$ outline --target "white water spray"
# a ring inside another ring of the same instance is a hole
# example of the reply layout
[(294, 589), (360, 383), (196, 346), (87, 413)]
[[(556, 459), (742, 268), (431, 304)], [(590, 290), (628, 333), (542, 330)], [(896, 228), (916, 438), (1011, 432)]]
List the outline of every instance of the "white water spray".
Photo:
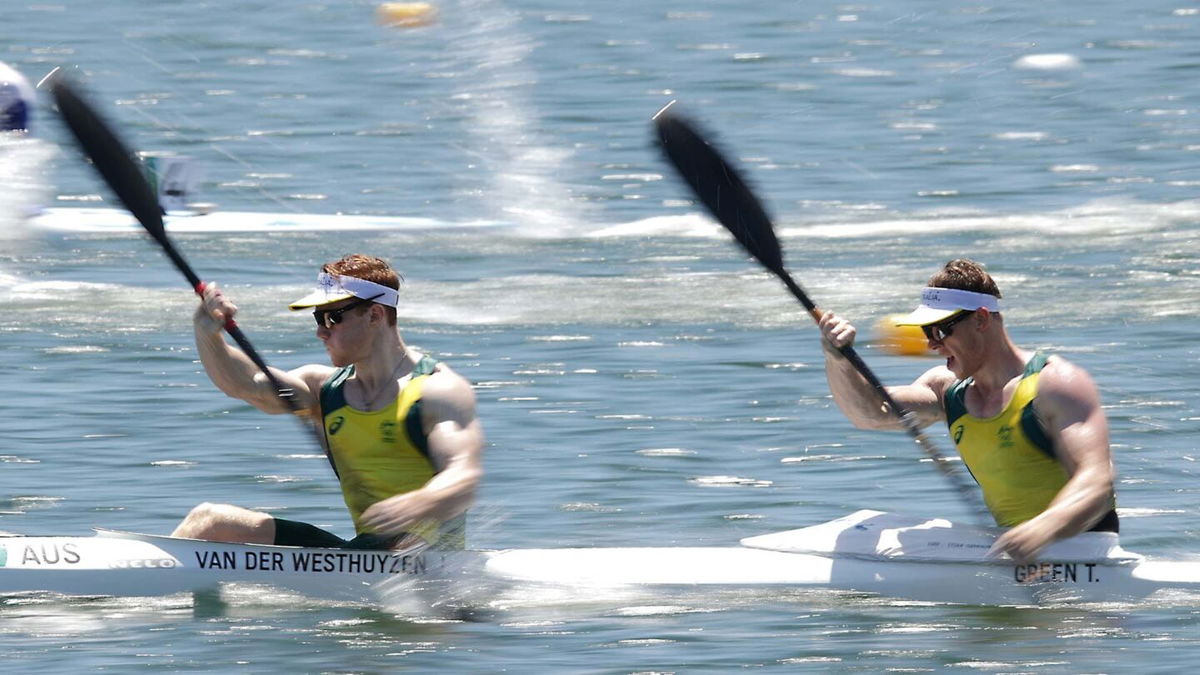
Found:
[(451, 42), (465, 63), (456, 74), (455, 101), (474, 140), (472, 150), (484, 169), (486, 187), (470, 186), (470, 190), (482, 190), (483, 201), (490, 213), (503, 213), (527, 234), (555, 236), (584, 221), (584, 208), (558, 178), (573, 152), (539, 132), (540, 122), (528, 94), (539, 78), (527, 62), (536, 45), (520, 28), (521, 16), (498, 0), (459, 0), (454, 11), (441, 13), (453, 35)]

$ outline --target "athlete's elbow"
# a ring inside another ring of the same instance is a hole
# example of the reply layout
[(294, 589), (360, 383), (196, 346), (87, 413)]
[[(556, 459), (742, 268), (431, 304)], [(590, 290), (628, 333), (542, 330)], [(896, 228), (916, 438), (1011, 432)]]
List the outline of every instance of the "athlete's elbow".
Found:
[(232, 398), (238, 399), (247, 403), (262, 412), (274, 415), (292, 412), (292, 410), (282, 398), (278, 395), (273, 393), (269, 395), (238, 393), (226, 393)]
[(1098, 462), (1077, 472), (1078, 482), (1086, 486), (1086, 490), (1098, 498), (1112, 498), (1115, 494), (1115, 487), (1116, 474), (1111, 462)]
[(227, 397), (248, 403), (256, 407), (261, 408), (260, 399), (255, 390), (250, 389), (231, 379), (214, 377), (212, 380), (214, 385)]
[(861, 411), (855, 410), (843, 410), (846, 417), (857, 429), (877, 431), (882, 430), (889, 430), (897, 427), (894, 423), (894, 419), (889, 416), (881, 414), (865, 414)]
[(473, 502), (477, 491), (482, 481), (483, 475), (482, 467), (472, 466), (463, 468), (460, 480), (460, 484), (463, 492), (467, 500)]

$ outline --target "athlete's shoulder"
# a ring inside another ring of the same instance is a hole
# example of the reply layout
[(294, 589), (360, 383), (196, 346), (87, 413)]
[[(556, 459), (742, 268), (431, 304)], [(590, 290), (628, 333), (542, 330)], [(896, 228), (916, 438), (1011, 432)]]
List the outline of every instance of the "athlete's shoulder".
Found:
[(438, 362), (424, 384), (423, 391), (426, 396), (442, 393), (450, 394), (455, 393), (460, 393), (464, 391), (473, 392), (471, 385), (466, 379), (443, 362)]
[(939, 398), (958, 380), (952, 371), (944, 365), (940, 365), (929, 369), (913, 382), (913, 386), (927, 388), (936, 394)]
[(421, 390), (421, 396), (427, 411), (466, 410), (473, 410), (475, 403), (474, 391), (470, 383), (446, 364), (439, 361), (423, 383)]
[(299, 379), (305, 384), (307, 389), (315, 396), (319, 395), (321, 389), (326, 382), (341, 369), (330, 366), (321, 364), (307, 364), (290, 371), (290, 374)]
[(306, 364), (291, 371), (292, 374), (308, 382), (315, 382), (320, 383), (327, 379), (340, 369), (332, 366), (321, 364)]
[(1042, 408), (1046, 403), (1099, 404), (1098, 388), (1090, 375), (1084, 368), (1056, 355), (1050, 355), (1038, 378), (1038, 398), (1042, 400)]
[(1052, 354), (1045, 358), (1045, 364), (1041, 371), (1040, 381), (1044, 382), (1047, 378), (1054, 381), (1075, 382), (1084, 382), (1091, 383), (1092, 379), (1088, 372), (1082, 367), (1061, 356)]

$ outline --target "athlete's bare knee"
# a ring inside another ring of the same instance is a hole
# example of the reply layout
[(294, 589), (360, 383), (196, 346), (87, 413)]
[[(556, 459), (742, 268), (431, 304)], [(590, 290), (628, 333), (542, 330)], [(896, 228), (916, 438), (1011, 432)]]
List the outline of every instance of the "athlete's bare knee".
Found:
[(201, 522), (211, 520), (219, 513), (223, 505), (207, 502), (203, 502), (192, 508), (185, 519), (196, 522)]
[(274, 535), (274, 522), (270, 515), (231, 505), (206, 502), (194, 507), (175, 530), (173, 536), (216, 541), (265, 543), (272, 543)]

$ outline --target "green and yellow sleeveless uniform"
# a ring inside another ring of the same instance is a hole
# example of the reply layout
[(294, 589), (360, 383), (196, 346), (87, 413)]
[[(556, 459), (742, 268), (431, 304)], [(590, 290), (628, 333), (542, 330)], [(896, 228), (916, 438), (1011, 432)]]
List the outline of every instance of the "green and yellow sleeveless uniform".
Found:
[[(415, 366), (408, 382), (388, 406), (379, 411), (364, 412), (347, 405), (344, 385), (354, 373), (354, 365), (339, 368), (322, 385), (320, 400), (325, 435), (330, 457), (341, 486), (344, 500), (359, 535), (370, 534), (361, 521), (362, 513), (371, 505), (384, 499), (420, 488), (438, 472), (430, 457), (421, 417), (421, 388), (438, 365), (434, 359), (424, 356)], [(411, 528), (412, 532), (436, 544), (438, 548), (462, 548), (465, 540), (465, 518), (460, 517), (446, 523), (430, 523)]]
[[(1027, 521), (1043, 512), (1070, 478), (1057, 458), (1053, 446), (1033, 406), (1037, 393), (1038, 378), (1047, 361), (1047, 356), (1039, 352), (1029, 360), (1009, 404), (994, 417), (978, 418), (967, 413), (965, 395), (974, 378), (956, 381), (945, 393), (944, 402), (950, 433), (969, 471), (982, 488), (985, 502), (999, 526), (1011, 527)], [(1118, 523), (1114, 507), (1092, 530), (1117, 532)]]

